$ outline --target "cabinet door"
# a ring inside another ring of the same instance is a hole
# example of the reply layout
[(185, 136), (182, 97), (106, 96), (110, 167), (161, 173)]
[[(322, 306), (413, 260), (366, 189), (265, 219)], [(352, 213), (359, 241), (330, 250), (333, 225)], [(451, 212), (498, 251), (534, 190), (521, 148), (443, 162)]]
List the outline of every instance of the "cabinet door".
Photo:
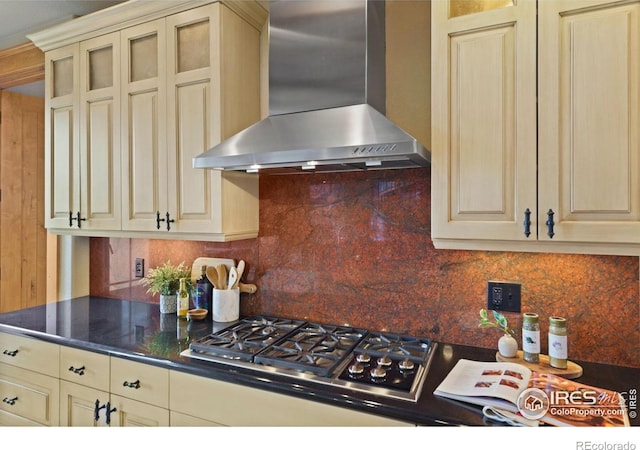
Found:
[(79, 44), (74, 44), (50, 51), (45, 54), (45, 202), (45, 227), (66, 229), (70, 228), (70, 213), (80, 210), (80, 177), (79, 128), (79, 97), (78, 93), (79, 79)]
[[(123, 157), (122, 161), (123, 203), (123, 230), (157, 231), (156, 215), (159, 213), (164, 217), (168, 210), (167, 201), (166, 95), (166, 76), (165, 37), (164, 18), (121, 31), (122, 65), (122, 135)], [(161, 230), (167, 229), (165, 221)]]
[(554, 241), (571, 241), (640, 244), (640, 2), (586, 1), (540, 1), (539, 6), (539, 205), (540, 240), (551, 240), (544, 225), (549, 209), (554, 212)]
[(214, 142), (220, 142), (219, 120), (221, 120), (220, 113), (219, 31), (220, 27), (220, 4), (213, 4), (167, 17), (167, 83), (169, 120), (167, 124), (168, 142), (168, 164), (169, 212), (177, 221), (172, 225), (176, 231), (220, 231), (221, 219), (213, 210), (212, 185), (215, 181), (212, 171), (192, 169), (192, 158), (208, 149)]
[[(106, 406), (109, 401), (109, 393), (104, 391), (85, 386), (80, 385), (62, 380), (60, 383), (60, 426), (77, 426), (90, 427), (107, 426), (106, 421)], [(96, 402), (98, 405), (98, 418), (96, 421)]]
[(258, 233), (257, 215), (258, 181), (257, 176), (242, 174), (228, 175), (221, 171), (196, 169), (191, 166), (193, 158), (224, 139), (259, 120), (259, 54), (260, 32), (220, 3), (216, 3), (167, 17), (167, 57), (168, 158), (169, 213), (176, 219), (171, 227), (180, 232), (245, 234)]
[[(432, 2), (432, 67), (439, 69), (432, 71), (432, 236), (436, 248), (448, 240), (535, 240), (536, 180), (536, 6), (535, 0), (509, 1), (470, 1)], [(523, 225), (525, 209), (531, 210), (531, 233), (527, 238)]]
[(155, 427), (164, 427), (169, 426), (169, 410), (116, 395), (112, 395), (110, 405), (115, 409), (111, 414), (111, 426), (118, 427), (144, 427), (148, 426)]
[(119, 230), (121, 213), (120, 166), (120, 53), (119, 33), (114, 33), (81, 42), (80, 47), (80, 175), (81, 190), (80, 221), (76, 215), (75, 227), (80, 228), (106, 230)]

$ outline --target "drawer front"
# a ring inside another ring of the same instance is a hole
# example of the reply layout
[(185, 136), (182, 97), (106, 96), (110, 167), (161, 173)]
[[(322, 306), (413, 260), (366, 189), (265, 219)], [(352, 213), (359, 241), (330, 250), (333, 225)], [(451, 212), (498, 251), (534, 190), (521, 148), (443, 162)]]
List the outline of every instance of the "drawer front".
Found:
[(165, 408), (168, 408), (169, 386), (169, 370), (149, 365), (126, 360), (119, 358), (111, 357), (111, 373), (110, 392), (125, 397)]
[(0, 410), (36, 423), (48, 426), (57, 426), (59, 414), (59, 379), (4, 364), (0, 364)]
[(227, 426), (414, 426), (413, 424), (318, 402), (291, 397), (262, 390), (192, 375), (171, 370), (170, 409)]
[(109, 356), (87, 351), (64, 346), (60, 346), (60, 370), (59, 377), (63, 380), (69, 381), (104, 391), (109, 391), (110, 375), (110, 360)]
[(5, 333), (0, 333), (0, 363), (4, 363), (52, 376), (57, 378), (59, 375), (59, 345), (43, 341), (36, 339), (13, 335)]

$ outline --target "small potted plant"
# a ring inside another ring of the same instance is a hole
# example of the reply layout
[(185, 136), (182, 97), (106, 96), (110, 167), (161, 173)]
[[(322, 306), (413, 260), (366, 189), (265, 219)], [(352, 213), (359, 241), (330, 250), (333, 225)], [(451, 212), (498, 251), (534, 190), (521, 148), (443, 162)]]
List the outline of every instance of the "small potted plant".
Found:
[(167, 261), (163, 265), (150, 269), (145, 277), (141, 280), (141, 284), (148, 287), (147, 293), (154, 295), (160, 293), (160, 309), (161, 313), (175, 313), (177, 309), (176, 295), (179, 288), (179, 283), (181, 278), (187, 278), (187, 287), (190, 292), (193, 288), (191, 280), (191, 270), (182, 263), (176, 266)]
[(508, 358), (516, 357), (518, 346), (515, 336), (515, 331), (508, 327), (506, 318), (501, 314), (494, 310), (492, 310), (495, 321), (495, 323), (488, 320), (488, 315), (486, 309), (480, 309), (480, 321), (478, 326), (482, 328), (489, 327), (496, 328), (504, 333), (498, 341), (498, 349), (501, 355)]

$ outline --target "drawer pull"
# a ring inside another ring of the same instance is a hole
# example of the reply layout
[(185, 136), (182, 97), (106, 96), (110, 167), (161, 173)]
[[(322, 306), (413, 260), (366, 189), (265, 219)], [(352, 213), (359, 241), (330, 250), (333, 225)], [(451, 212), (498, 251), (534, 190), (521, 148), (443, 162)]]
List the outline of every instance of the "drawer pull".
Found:
[(72, 366), (70, 366), (68, 370), (80, 376), (84, 375), (85, 371), (85, 366), (79, 367), (81, 368), (76, 368)]
[(140, 387), (140, 382), (141, 381), (137, 380), (133, 382), (131, 382), (125, 381), (123, 384), (124, 387), (128, 387), (136, 389), (139, 389)]
[(18, 397), (11, 398), (5, 397), (2, 401), (7, 404), (12, 405), (14, 405), (18, 398)]
[(4, 350), (3, 353), (5, 355), (12, 356), (10, 357), (15, 357), (18, 352), (18, 349), (12, 351), (6, 350)]

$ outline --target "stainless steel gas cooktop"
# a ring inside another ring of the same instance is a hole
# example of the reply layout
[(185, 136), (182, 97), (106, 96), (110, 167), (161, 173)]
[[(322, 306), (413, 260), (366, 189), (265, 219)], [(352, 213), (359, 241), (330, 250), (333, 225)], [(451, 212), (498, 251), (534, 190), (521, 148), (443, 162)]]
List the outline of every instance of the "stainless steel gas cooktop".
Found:
[(268, 316), (251, 316), (241, 319), (232, 325), (192, 342), (188, 350), (181, 352), (183, 356), (266, 372), (378, 395), (385, 397), (415, 402), (419, 397), (436, 345), (430, 339), (376, 332), (345, 326), (330, 325)]

